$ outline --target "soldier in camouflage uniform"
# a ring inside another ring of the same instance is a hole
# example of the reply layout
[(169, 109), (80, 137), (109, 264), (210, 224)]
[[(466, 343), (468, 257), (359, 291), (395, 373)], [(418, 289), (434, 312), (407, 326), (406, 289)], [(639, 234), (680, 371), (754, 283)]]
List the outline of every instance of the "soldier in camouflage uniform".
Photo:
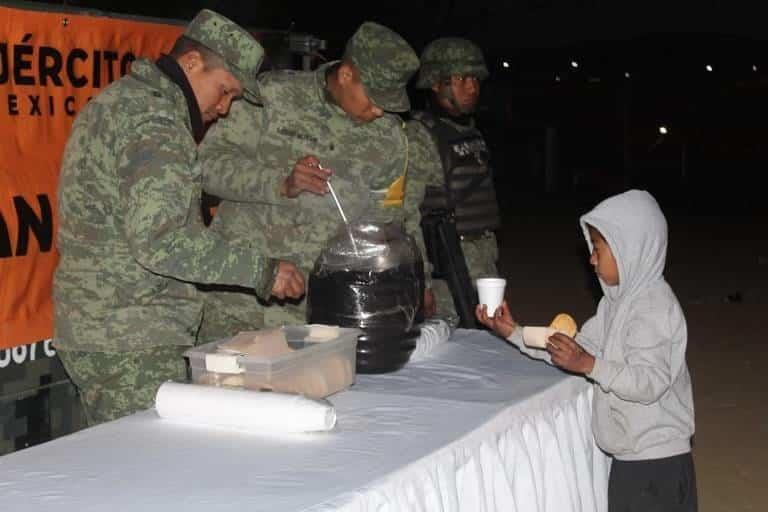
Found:
[(186, 380), (186, 365), (181, 353), (195, 342), (202, 315), (202, 300), (193, 283), (219, 283), (248, 286), (262, 296), (301, 296), (304, 288), (303, 278), (293, 264), (264, 257), (253, 238), (229, 243), (204, 227), (200, 213), (201, 175), (196, 163), (197, 144), (204, 132), (204, 124), (226, 114), (234, 98), (256, 99), (255, 73), (264, 57), (262, 47), (246, 31), (220, 15), (204, 9), (195, 17), (169, 54), (154, 62), (141, 59), (133, 63), (131, 73), (109, 86), (83, 109), (73, 126), (63, 157), (59, 190), (59, 213), (58, 246), (61, 257), (54, 281), (55, 317), (55, 344), (64, 365), (81, 394), (89, 424), (104, 422), (151, 406), (158, 386), (167, 379)]
[[(497, 241), (494, 232), (500, 224), (497, 202), (489, 162), (489, 152), (481, 133), (476, 129), (473, 115), (478, 99), (481, 81), (488, 77), (488, 73), (481, 50), (473, 42), (458, 38), (441, 38), (427, 45), (421, 55), (421, 65), (416, 87), (432, 90), (428, 110), (415, 113), (407, 128), (413, 145), (423, 147), (431, 139), (431, 148), (416, 152), (412, 160), (408, 194), (415, 196), (410, 201), (419, 202), (419, 195), (424, 195), (422, 210), (445, 209), (453, 210), (466, 262), (472, 281), (479, 277), (494, 277), (498, 275), (496, 264), (498, 253)], [(451, 316), (455, 314), (450, 292), (444, 281), (435, 279), (432, 284), (437, 303), (438, 313)]]
[[(383, 203), (397, 207), (401, 205), (408, 157), (408, 143), (400, 117), (386, 112), (404, 112), (410, 108), (405, 86), (418, 67), (418, 57), (409, 45), (396, 33), (378, 24), (363, 23), (347, 43), (342, 61), (329, 63), (312, 72), (283, 71), (267, 72), (259, 76), (260, 107), (240, 102), (211, 130), (201, 148), (205, 191), (223, 199), (209, 229), (233, 240), (256, 240), (270, 256), (295, 260), (304, 272), (309, 272), (324, 246), (344, 225), (326, 186), (329, 178), (349, 218), (354, 219)], [(306, 323), (305, 301), (281, 304), (259, 302), (253, 294), (233, 292), (210, 292), (200, 336), (203, 341), (263, 326)]]

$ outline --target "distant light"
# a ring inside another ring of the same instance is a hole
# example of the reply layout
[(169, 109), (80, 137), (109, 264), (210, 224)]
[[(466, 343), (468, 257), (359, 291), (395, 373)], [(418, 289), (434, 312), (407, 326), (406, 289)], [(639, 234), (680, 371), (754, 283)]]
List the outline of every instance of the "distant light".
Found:
[(752, 68), (753, 72), (756, 72), (758, 69), (756, 65), (752, 65)]
[(559, 82), (561, 81), (561, 77), (559, 75), (555, 75), (555, 81)]
[(706, 70), (707, 72), (711, 72), (713, 71), (713, 67), (711, 65), (707, 64), (706, 66)]
[(577, 68), (579, 67), (579, 63), (577, 61), (573, 60), (572, 60), (570, 64), (572, 68), (576, 69)]
[(625, 78), (630, 78), (630, 76), (631, 76), (629, 72), (625, 72), (624, 75)]
[(660, 126), (659, 126), (658, 130), (661, 135), (665, 135), (668, 134), (668, 129), (666, 126), (662, 125)]
[(503, 61), (502, 65), (504, 69), (505, 68), (509, 68), (510, 66), (509, 62), (507, 61)]

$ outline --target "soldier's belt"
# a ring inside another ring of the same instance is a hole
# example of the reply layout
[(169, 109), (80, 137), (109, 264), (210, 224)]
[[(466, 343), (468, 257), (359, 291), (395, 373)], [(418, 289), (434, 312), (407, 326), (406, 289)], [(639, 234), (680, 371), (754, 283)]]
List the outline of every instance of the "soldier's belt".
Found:
[(488, 230), (480, 232), (462, 234), (458, 234), (461, 241), (475, 241), (479, 240), (493, 236), (493, 232)]

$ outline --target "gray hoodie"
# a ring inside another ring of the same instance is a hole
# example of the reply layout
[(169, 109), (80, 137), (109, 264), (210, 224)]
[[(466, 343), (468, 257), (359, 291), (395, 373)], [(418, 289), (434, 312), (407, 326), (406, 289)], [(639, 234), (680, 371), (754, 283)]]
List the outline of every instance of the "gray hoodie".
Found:
[[(598, 447), (620, 460), (643, 460), (674, 456), (690, 451), (690, 439), (694, 431), (694, 412), (691, 382), (685, 359), (687, 340), (686, 322), (679, 302), (663, 276), (667, 247), (667, 223), (657, 203), (646, 191), (632, 190), (605, 200), (579, 220), (591, 253), (592, 247), (587, 228), (588, 223), (600, 232), (610, 247), (618, 266), (620, 284), (611, 287), (600, 281), (604, 294), (594, 315), (582, 327), (575, 340), (595, 358), (595, 365), (588, 377), (594, 382), (593, 431)], [(525, 347), (522, 340), (522, 329), (518, 326), (508, 340), (530, 356), (551, 362), (547, 351)]]

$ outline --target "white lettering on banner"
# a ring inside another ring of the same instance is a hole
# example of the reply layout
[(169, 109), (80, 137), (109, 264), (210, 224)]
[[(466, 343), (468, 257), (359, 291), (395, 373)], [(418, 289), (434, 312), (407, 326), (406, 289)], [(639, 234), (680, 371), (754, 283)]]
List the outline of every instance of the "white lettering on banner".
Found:
[(25, 360), (27, 356), (27, 345), (20, 345), (11, 349), (13, 353), (13, 361), (17, 364), (22, 364)]
[(42, 345), (42, 357), (50, 358), (55, 356), (56, 352), (52, 345), (52, 339), (48, 339), (29, 345), (22, 345), (0, 351), (0, 369), (8, 367), (11, 363), (18, 364), (23, 364), (28, 361), (34, 361), (38, 359), (39, 352), (37, 351), (38, 345)]

